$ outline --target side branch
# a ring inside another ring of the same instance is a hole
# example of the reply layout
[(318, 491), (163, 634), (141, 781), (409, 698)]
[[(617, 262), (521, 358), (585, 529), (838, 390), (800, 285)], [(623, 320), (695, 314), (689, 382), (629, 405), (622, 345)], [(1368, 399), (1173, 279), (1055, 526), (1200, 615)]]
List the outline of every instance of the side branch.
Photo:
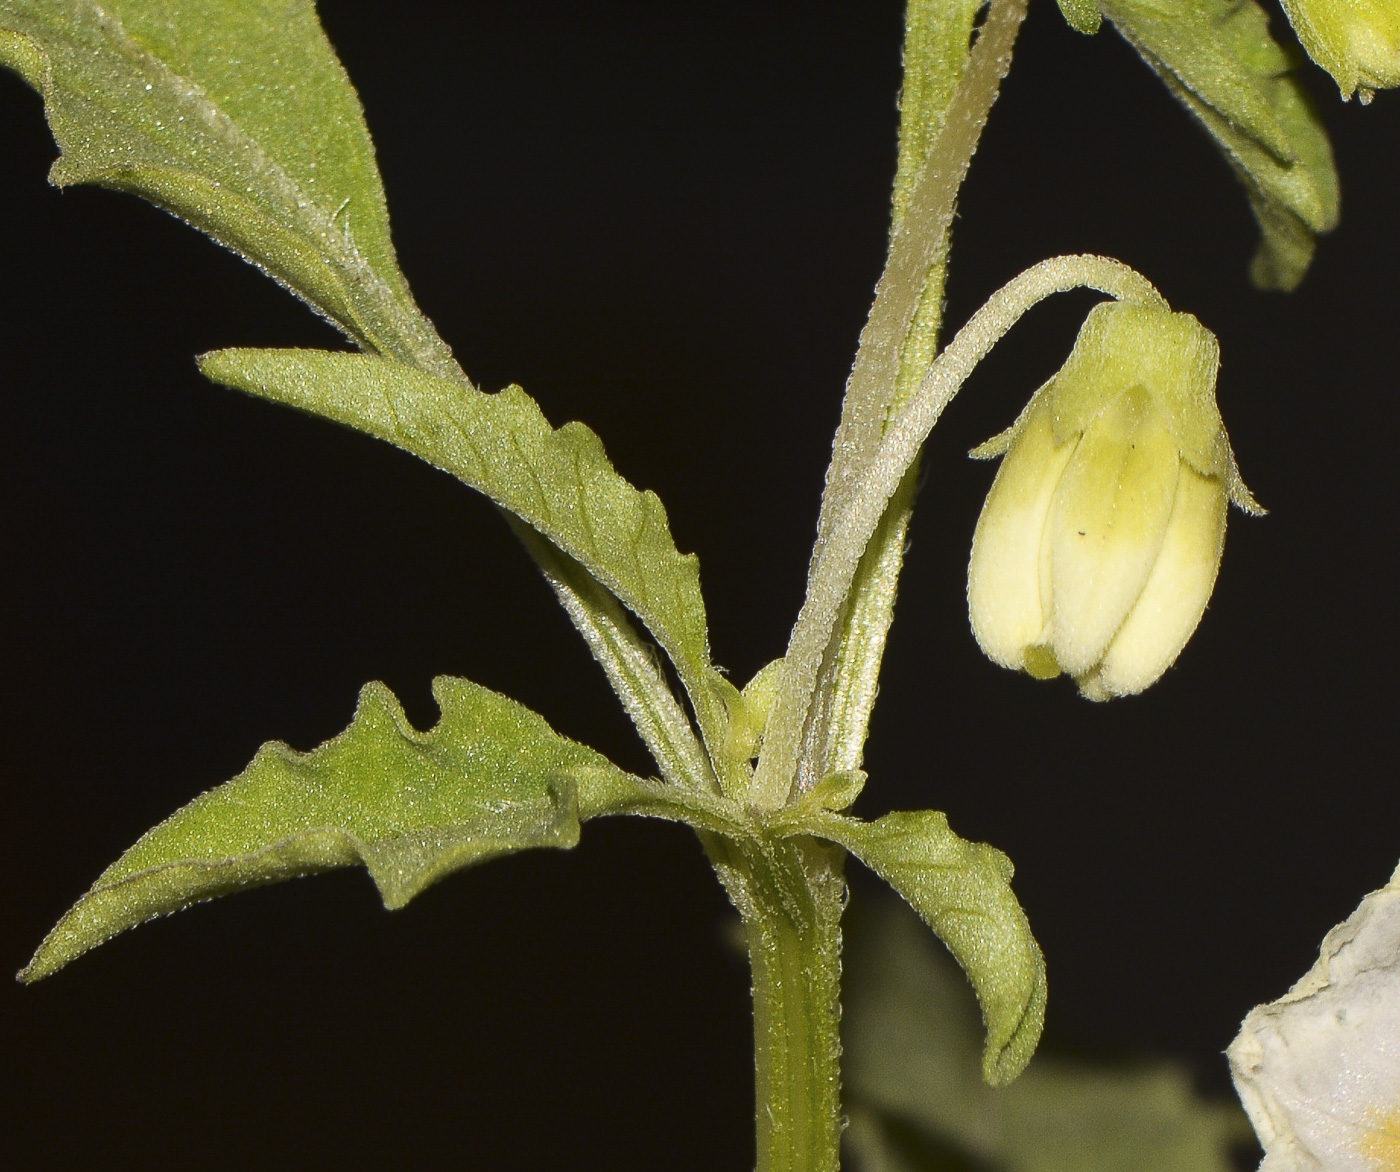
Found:
[(1015, 39), (1026, 12), (1026, 0), (993, 0), (937, 140), (933, 144), (895, 232), (847, 386), (842, 419), (835, 437), (818, 526), (819, 542), (826, 537), (852, 490), (855, 477), (880, 441), (891, 414), (901, 355), (928, 273), (944, 251), (953, 218), (955, 200), (1011, 60)]

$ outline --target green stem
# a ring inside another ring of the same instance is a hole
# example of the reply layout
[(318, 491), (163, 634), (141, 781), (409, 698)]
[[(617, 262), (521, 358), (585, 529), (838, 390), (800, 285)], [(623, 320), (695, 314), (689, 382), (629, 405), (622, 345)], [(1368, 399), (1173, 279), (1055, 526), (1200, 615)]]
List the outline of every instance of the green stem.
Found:
[(709, 835), (705, 843), (718, 873), (743, 919), (752, 974), (755, 1040), (755, 1111), (758, 1172), (836, 1172), (840, 1165), (840, 919), (844, 904), (843, 850), (807, 839), (768, 840), (741, 845)]
[[(1009, 65), (1016, 36), (1025, 14), (1027, 0), (993, 0), (946, 109), (928, 108), (911, 89), (901, 136), (891, 247), (850, 378), (826, 482), (811, 570), (847, 504), (857, 475), (876, 449), (893, 416), (935, 352), (941, 317), (942, 287), (956, 196)], [(901, 562), (915, 475), (910, 488), (884, 532), (892, 546), (874, 550), (851, 604), (849, 635), (807, 650), (811, 662), (795, 657), (791, 642), (752, 792), (757, 808), (775, 808), (791, 790), (804, 791), (820, 780), (822, 768), (860, 760)], [(920, 25), (947, 19), (922, 2), (910, 5), (906, 68), (928, 49)], [(905, 79), (914, 89), (931, 80), (917, 67)], [(817, 705), (825, 712), (811, 711), (819, 673), (823, 674)], [(929, 115), (939, 126), (931, 144), (927, 140)]]

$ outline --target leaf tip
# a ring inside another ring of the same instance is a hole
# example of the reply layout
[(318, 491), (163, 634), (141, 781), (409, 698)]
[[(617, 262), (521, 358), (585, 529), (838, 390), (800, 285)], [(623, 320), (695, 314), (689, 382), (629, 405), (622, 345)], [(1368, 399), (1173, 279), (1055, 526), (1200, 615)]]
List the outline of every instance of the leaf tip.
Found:
[(120, 922), (121, 917), (94, 915), (94, 904), (104, 893), (95, 887), (74, 905), (47, 934), (27, 964), (16, 973), (16, 979), (20, 984), (29, 985), (53, 975), (85, 953), (108, 941), (128, 928), (137, 925), (150, 915), (127, 916), (125, 923)]
[(1086, 35), (1095, 35), (1101, 27), (1102, 17), (1095, 0), (1058, 0), (1059, 7), (1068, 24), (1076, 31)]
[(238, 378), (238, 372), (243, 365), (241, 358), (249, 353), (245, 350), (225, 348), (205, 352), (195, 356), (196, 366), (202, 376), (217, 385), (238, 389), (242, 386)]
[(1047, 1002), (1046, 970), (1043, 958), (1037, 947), (1034, 977), (1021, 1013), (1010, 1030), (997, 1037), (988, 1034), (982, 1061), (982, 1074), (987, 1085), (995, 1088), (1007, 1086), (1023, 1072), (1036, 1051), (1043, 1031)]

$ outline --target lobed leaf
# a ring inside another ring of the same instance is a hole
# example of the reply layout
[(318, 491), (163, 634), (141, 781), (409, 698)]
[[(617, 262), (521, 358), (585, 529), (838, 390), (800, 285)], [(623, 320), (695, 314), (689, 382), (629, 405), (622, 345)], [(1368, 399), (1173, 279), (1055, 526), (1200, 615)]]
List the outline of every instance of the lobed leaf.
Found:
[(982, 1075), (989, 1085), (1000, 1086), (1013, 1081), (1034, 1054), (1043, 1027), (1046, 1001), (1045, 964), (1025, 915), (1010, 887), (1013, 868), (1007, 856), (987, 845), (968, 842), (951, 831), (942, 812), (896, 812), (869, 823), (827, 812), (812, 812), (801, 817), (804, 831), (840, 844), (889, 883), (928, 924), (962, 966), (981, 1005), (986, 1037), (982, 1060)]
[(432, 686), (442, 717), (429, 732), (417, 732), (385, 685), (373, 682), (363, 689), (352, 726), (310, 753), (299, 753), (278, 742), (265, 745), (242, 775), (202, 795), (149, 832), (108, 869), (50, 933), (19, 978), (30, 982), (51, 974), (88, 950), (145, 921), (236, 890), (355, 864), (365, 865), (389, 909), (397, 908), (453, 871), (508, 853), (539, 847), (571, 848), (587, 818), (624, 813), (678, 819), (714, 829), (724, 824), (720, 807), (625, 773), (593, 750), (557, 735), (539, 714), (467, 680), (441, 677)]
[(50, 173), (55, 185), (90, 183), (132, 192), (165, 208), (245, 257), (312, 304), (361, 345), (449, 375), (456, 370), (449, 353), (415, 305), (395, 260), (383, 191), (357, 95), (319, 25), (312, 0), (36, 0), (0, 0), (0, 64), (16, 71), (43, 96), (46, 115), (62, 153)]
[(727, 684), (710, 664), (706, 620), (696, 557), (676, 551), (662, 502), (652, 493), (637, 490), (613, 469), (596, 434), (578, 422), (553, 429), (531, 397), (514, 385), (493, 395), (377, 357), (304, 350), (223, 350), (201, 356), (201, 371), (213, 381), (335, 420), (392, 443), (455, 476), (528, 524), (595, 577), (643, 621), (674, 662), (694, 706), (711, 755), (719, 758), (726, 725), (723, 695)]
[(1339, 213), (1338, 181), (1326, 132), (1300, 83), (1292, 76), (1289, 56), (1269, 35), (1267, 14), (1252, 0), (1101, 0), (1100, 8), (1210, 134), (1242, 182), (1263, 236), (1250, 268), (1253, 281), (1262, 288), (1291, 290), (1303, 279), (1315, 249), (1315, 235), (1335, 228)]

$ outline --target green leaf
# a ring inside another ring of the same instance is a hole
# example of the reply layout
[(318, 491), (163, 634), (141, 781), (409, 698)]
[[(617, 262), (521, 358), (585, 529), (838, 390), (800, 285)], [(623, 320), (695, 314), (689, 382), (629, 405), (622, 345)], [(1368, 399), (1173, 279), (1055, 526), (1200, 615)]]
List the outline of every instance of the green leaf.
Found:
[(1251, 276), (1259, 287), (1290, 291), (1303, 279), (1314, 252), (1316, 234), (1335, 228), (1339, 212), (1338, 181), (1326, 132), (1301, 85), (1291, 73), (1290, 56), (1270, 37), (1266, 12), (1251, 0), (1103, 0), (1101, 9), (1212, 136), (1244, 186), (1264, 238), (1251, 264)]
[(1101, 15), (1096, 0), (1056, 0), (1067, 22), (1077, 31), (1087, 35), (1096, 34), (1101, 26)]
[[(847, 474), (877, 443), (888, 422), (912, 395), (937, 354), (945, 291), (946, 270), (954, 200), (996, 88), (980, 102), (970, 101), (970, 92), (985, 88), (984, 67), (968, 77), (974, 29), (985, 0), (912, 0), (906, 5), (897, 165), (893, 189), (889, 268), (897, 270), (896, 253), (908, 252), (918, 236), (930, 236), (901, 289), (890, 288), (883, 298), (894, 320), (878, 325), (879, 292), (843, 409), (842, 438), (837, 444), (826, 492), (838, 494)], [(899, 501), (875, 541), (853, 589), (853, 601), (837, 647), (831, 648), (819, 692), (832, 692), (830, 718), (837, 726), (820, 767), (838, 769), (858, 768), (902, 559), (911, 501)], [(879, 358), (890, 365), (890, 383), (873, 388), (862, 386), (860, 359)], [(917, 210), (904, 240), (907, 215), (920, 185), (937, 190), (937, 213), (928, 224), (926, 208)], [(998, 43), (1008, 57), (1019, 16), (1014, 19), (1011, 38)], [(832, 516), (824, 501), (823, 521)]]
[(469, 681), (440, 677), (432, 687), (442, 718), (429, 732), (416, 732), (389, 690), (377, 682), (364, 687), (353, 723), (345, 732), (305, 755), (276, 742), (264, 746), (244, 773), (198, 798), (146, 834), (111, 867), (51, 932), (20, 977), (29, 982), (51, 974), (91, 948), (146, 920), (234, 891), (354, 864), (365, 865), (389, 908), (398, 908), (447, 874), (504, 854), (538, 847), (571, 848), (586, 819), (616, 813), (679, 819), (706, 828), (729, 829), (719, 798), (711, 802), (624, 773), (594, 751), (556, 734), (539, 714)]
[(893, 195), (892, 232), (902, 223), (912, 193), (930, 151), (942, 132), (957, 89), (967, 67), (976, 15), (983, 6), (983, 0), (911, 0), (905, 10), (904, 69), (900, 97), (899, 151)]
[(726, 727), (724, 693), (729, 686), (710, 664), (706, 620), (696, 557), (676, 551), (663, 505), (653, 493), (638, 491), (614, 471), (596, 434), (577, 422), (553, 430), (531, 397), (514, 385), (492, 395), (376, 357), (305, 350), (223, 350), (201, 356), (201, 371), (213, 381), (335, 420), (387, 441), (454, 475), (527, 523), (582, 566), (642, 620), (673, 661), (691, 699), (712, 758), (721, 759)]
[(456, 370), (451, 355), (416, 307), (395, 262), (384, 196), (357, 96), (319, 25), (312, 0), (64, 0), (0, 0), (0, 64), (15, 70), (42, 95), (49, 123), (62, 152), (50, 175), (58, 186), (88, 182), (135, 193), (167, 209), (256, 264), (323, 313), (361, 345), (449, 376)]
[(884, 879), (905, 899), (945, 944), (966, 973), (981, 1006), (986, 1032), (981, 1071), (988, 1085), (1001, 1086), (1015, 1079), (1035, 1052), (1043, 1026), (1046, 1001), (1045, 965), (1024, 913), (1009, 886), (1014, 868), (1004, 854), (985, 844), (970, 843), (949, 830), (945, 815), (934, 811), (892, 813), (869, 823), (827, 812), (805, 811), (791, 818), (793, 830), (820, 836), (844, 847)]
[(1207, 1100), (1194, 1091), (1189, 1071), (1160, 1060), (1108, 1065), (1039, 1054), (1013, 1086), (991, 1091), (979, 1079), (979, 1032), (975, 1007), (951, 963), (910, 915), (891, 901), (870, 907), (856, 900), (846, 918), (845, 1003), (843, 1018), (844, 1077), (851, 1121), (846, 1144), (853, 1172), (931, 1172), (935, 1169), (1006, 1170), (1010, 1172), (1225, 1172), (1234, 1167), (1231, 1148), (1249, 1139), (1249, 1125), (1238, 1104)]

